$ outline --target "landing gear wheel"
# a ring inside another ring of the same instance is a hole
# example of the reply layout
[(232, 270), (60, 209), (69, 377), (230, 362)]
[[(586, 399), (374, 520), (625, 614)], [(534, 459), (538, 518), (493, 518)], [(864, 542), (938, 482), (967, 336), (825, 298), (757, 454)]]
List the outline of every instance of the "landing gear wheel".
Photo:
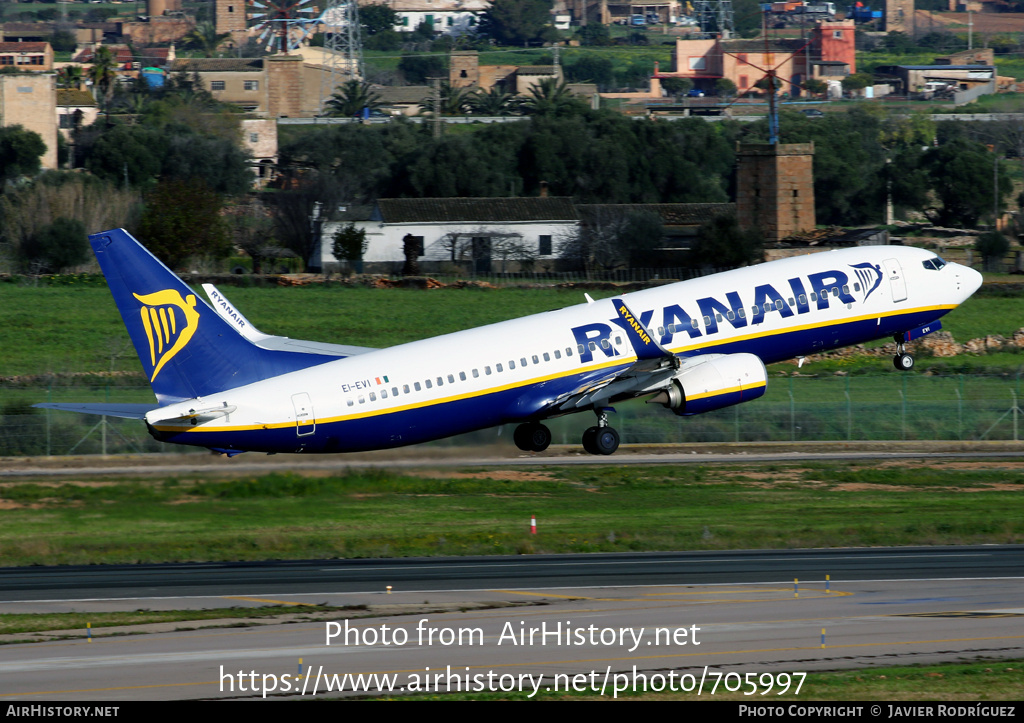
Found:
[(616, 451), (619, 445), (619, 435), (612, 427), (606, 426), (589, 428), (584, 432), (582, 441), (584, 449), (590, 454), (599, 455), (611, 455)]
[(896, 369), (902, 371), (908, 371), (914, 367), (914, 359), (910, 354), (904, 353), (900, 353), (894, 357), (893, 362)]
[(519, 449), (524, 451), (541, 452), (547, 449), (551, 442), (552, 437), (549, 429), (544, 424), (529, 423), (518, 425), (513, 434), (515, 444)]
[(599, 428), (594, 440), (594, 446), (597, 454), (606, 455), (612, 455), (618, 448), (620, 440), (619, 435), (612, 427), (605, 426)]

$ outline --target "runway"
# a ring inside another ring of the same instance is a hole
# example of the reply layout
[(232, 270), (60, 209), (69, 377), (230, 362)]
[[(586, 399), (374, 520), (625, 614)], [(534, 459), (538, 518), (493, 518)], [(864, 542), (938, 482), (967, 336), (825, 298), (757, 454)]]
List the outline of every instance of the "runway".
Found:
[[(143, 570), (85, 568), (5, 572), (0, 577), (4, 613), (22, 608), (93, 610), (325, 602), (399, 613), (341, 621), (311, 620), (244, 628), (197, 629), (198, 623), (181, 623), (163, 632), (85, 640), (83, 631), (74, 639), (0, 646), (0, 700), (155, 700), (238, 697), (330, 695), (488, 685), (534, 686), (540, 691), (574, 685), (611, 698), (617, 686), (701, 684), (700, 695), (711, 697), (740, 685), (795, 684), (825, 669), (1024, 655), (1022, 546), (819, 550), (415, 560), (316, 562), (244, 566), (150, 566)], [(531, 604), (527, 607), (473, 609), (470, 603)], [(430, 606), (464, 607), (467, 611), (439, 612)]]

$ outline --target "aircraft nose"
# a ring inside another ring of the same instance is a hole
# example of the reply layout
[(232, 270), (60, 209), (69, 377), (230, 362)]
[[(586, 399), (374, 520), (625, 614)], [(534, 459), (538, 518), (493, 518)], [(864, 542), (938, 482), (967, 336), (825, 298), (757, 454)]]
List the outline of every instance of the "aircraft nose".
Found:
[(979, 289), (983, 282), (983, 277), (981, 273), (972, 268), (966, 266), (958, 265), (957, 274), (959, 290), (963, 293), (963, 299), (965, 300), (975, 293)]

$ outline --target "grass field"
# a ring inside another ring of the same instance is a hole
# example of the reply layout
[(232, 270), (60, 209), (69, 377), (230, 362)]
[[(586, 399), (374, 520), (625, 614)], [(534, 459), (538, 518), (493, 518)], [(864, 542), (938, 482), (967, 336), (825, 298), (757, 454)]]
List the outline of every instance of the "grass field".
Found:
[[(1024, 467), (997, 463), (969, 468), (845, 463), (837, 464), (563, 468), (534, 472), (500, 470), (410, 475), (379, 471), (322, 477), (284, 474), (218, 479), (175, 477), (151, 480), (101, 480), (88, 482), (5, 482), (0, 487), (4, 524), (0, 531), (0, 558), (8, 565), (113, 563), (551, 553), (938, 544), (1018, 543), (1024, 540)], [(538, 535), (528, 534), (531, 514), (538, 518)]]
[[(228, 293), (232, 300), (261, 331), (297, 338), (380, 347), (384, 347), (584, 302), (582, 291), (558, 289), (442, 289), (426, 291), (407, 289), (381, 290), (337, 285), (297, 287), (232, 288)], [(13, 283), (0, 284), (0, 377), (29, 374), (92, 372), (116, 370), (142, 372), (108, 290), (99, 281), (96, 286), (25, 286)], [(943, 325), (959, 342), (991, 334), (1009, 336), (1024, 325), (1020, 299), (977, 296), (943, 318)], [(1021, 361), (1014, 357), (998, 365), (1009, 368), (1021, 367)], [(591, 292), (596, 299), (611, 296), (613, 291)]]

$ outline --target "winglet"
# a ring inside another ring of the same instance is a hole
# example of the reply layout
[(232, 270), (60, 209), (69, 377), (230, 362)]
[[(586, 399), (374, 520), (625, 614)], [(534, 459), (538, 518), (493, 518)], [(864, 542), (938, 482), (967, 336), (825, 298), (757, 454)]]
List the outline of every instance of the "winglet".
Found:
[(616, 298), (612, 300), (618, 318), (617, 322), (625, 329), (639, 360), (655, 359), (665, 357), (674, 358), (673, 354), (663, 347), (655, 338), (651, 331), (644, 325), (639, 316), (635, 315), (621, 298)]

